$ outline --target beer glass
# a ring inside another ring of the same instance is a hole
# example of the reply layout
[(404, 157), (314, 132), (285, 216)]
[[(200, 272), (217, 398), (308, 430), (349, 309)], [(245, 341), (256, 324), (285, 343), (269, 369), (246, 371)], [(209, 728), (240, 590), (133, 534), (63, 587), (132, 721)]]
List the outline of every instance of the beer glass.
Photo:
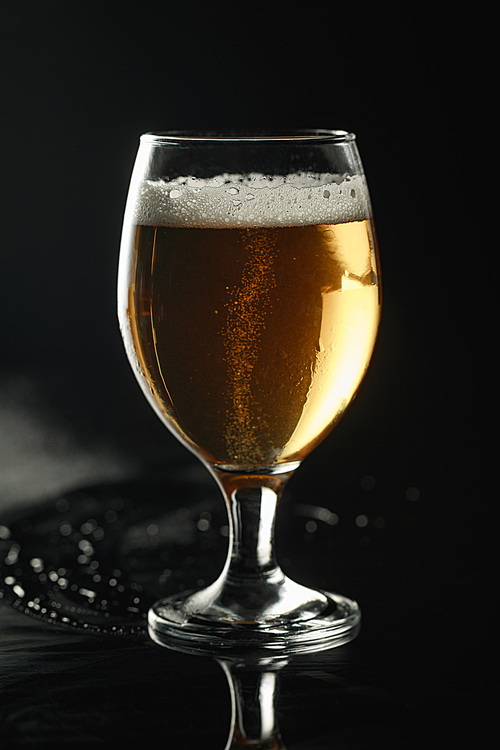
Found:
[(226, 564), (216, 581), (202, 590), (180, 593), (158, 602), (148, 614), (151, 637), (213, 651), (253, 647), (294, 652), (338, 646), (356, 636), (361, 613), (356, 602), (339, 594), (310, 589), (288, 578), (275, 557), (274, 526), (277, 504), (285, 485), (307, 455), (331, 431), (354, 396), (369, 363), (377, 333), (381, 303), (378, 258), (369, 194), (353, 133), (317, 130), (255, 134), (148, 133), (141, 136), (125, 211), (118, 277), (118, 315), (127, 356), (144, 394), (164, 424), (212, 473), (226, 501), (229, 521), (229, 546)]

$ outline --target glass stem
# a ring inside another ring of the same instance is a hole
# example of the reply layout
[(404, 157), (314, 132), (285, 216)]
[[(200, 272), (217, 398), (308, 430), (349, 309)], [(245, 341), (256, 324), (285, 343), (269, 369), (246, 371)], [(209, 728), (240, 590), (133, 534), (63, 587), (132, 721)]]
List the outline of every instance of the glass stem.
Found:
[(218, 471), (216, 477), (224, 493), (228, 510), (230, 530), (230, 544), (226, 566), (224, 573), (226, 585), (248, 587), (267, 584), (275, 586), (284, 580), (284, 575), (277, 562), (275, 553), (274, 532), (278, 501), (292, 472), (275, 475), (236, 475)]

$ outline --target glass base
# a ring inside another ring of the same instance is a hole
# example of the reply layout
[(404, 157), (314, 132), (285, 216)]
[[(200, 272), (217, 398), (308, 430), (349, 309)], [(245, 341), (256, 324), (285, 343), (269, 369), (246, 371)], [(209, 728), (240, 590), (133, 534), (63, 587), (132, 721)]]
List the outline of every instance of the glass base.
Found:
[(361, 613), (356, 602), (341, 595), (308, 589), (287, 579), (278, 589), (279, 595), (256, 613), (252, 612), (251, 601), (228, 600), (226, 585), (223, 594), (214, 592), (214, 585), (198, 592), (184, 592), (159, 601), (149, 610), (148, 619), (150, 637), (161, 645), (188, 648), (192, 652), (206, 653), (237, 652), (259, 650), (286, 653), (298, 653), (328, 649), (342, 645), (352, 640), (359, 632)]

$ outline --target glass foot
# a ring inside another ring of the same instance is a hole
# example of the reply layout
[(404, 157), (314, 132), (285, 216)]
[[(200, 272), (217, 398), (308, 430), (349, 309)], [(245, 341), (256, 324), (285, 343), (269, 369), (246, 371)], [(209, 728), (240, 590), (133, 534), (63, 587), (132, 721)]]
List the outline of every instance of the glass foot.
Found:
[(188, 648), (201, 653), (216, 653), (232, 651), (267, 650), (289, 653), (323, 650), (342, 645), (352, 640), (358, 634), (361, 616), (357, 603), (341, 595), (312, 590), (286, 579), (274, 589), (274, 596), (266, 602), (261, 602), (258, 612), (252, 605), (252, 597), (238, 589), (231, 597), (230, 587), (227, 583), (221, 591), (216, 584), (201, 591), (194, 592), (184, 592), (159, 601), (150, 609), (148, 616), (149, 632), (152, 639), (161, 644)]

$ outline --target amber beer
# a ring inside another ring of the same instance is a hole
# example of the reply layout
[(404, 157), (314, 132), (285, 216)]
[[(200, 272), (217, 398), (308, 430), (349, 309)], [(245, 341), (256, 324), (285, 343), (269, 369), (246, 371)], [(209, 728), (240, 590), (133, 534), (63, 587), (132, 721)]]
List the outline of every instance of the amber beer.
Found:
[[(302, 460), (337, 422), (359, 386), (372, 354), (379, 320), (380, 302), (376, 243), (371, 219), (355, 214), (354, 220), (297, 224), (296, 214), (304, 215), (297, 205), (291, 212), (281, 200), (279, 217), (256, 215), (233, 218), (199, 219), (185, 207), (186, 217), (167, 210), (161, 217), (154, 211), (140, 212), (129, 237), (129, 252), (134, 254), (133, 271), (122, 294), (126, 306), (121, 317), (129, 353), (134, 357), (138, 377), (163, 420), (182, 439), (212, 464), (234, 469), (278, 468)], [(235, 203), (234, 195), (226, 185), (224, 192)], [(180, 196), (170, 187), (171, 202)], [(199, 193), (190, 194), (191, 206)]]

